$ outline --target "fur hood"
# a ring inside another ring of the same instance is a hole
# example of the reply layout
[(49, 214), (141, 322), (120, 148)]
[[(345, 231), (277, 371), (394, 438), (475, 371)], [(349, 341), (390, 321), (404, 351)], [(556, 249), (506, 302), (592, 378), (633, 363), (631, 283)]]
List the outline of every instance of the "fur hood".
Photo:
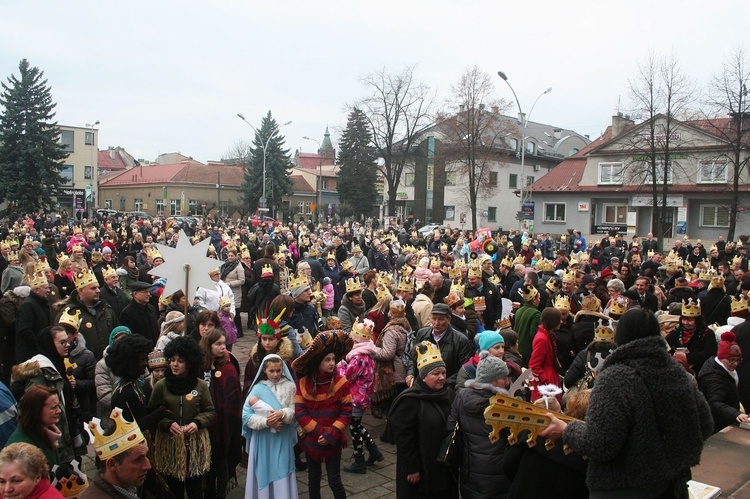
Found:
[(585, 310), (581, 310), (575, 314), (574, 323), (581, 321), (591, 321), (595, 322), (599, 319), (604, 319), (608, 320), (611, 318), (599, 312)]
[(56, 368), (46, 356), (39, 354), (21, 364), (14, 366), (12, 372), (12, 377), (13, 381), (25, 382), (41, 374), (42, 369), (50, 369), (59, 375)]
[[(293, 359), (293, 346), (290, 339), (283, 337), (279, 340), (279, 344), (276, 353), (290, 366)], [(260, 363), (258, 356), (258, 350), (259, 342), (252, 347), (250, 355), (253, 363), (257, 368)]]

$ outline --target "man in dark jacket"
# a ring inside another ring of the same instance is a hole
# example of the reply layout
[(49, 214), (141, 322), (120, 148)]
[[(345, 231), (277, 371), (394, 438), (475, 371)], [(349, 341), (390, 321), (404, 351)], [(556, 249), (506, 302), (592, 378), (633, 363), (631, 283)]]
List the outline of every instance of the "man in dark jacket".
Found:
[(262, 270), (265, 265), (269, 265), (272, 267), (274, 275), (274, 283), (279, 284), (280, 278), (280, 271), (279, 266), (274, 256), (276, 252), (276, 246), (272, 243), (267, 243), (264, 248), (264, 256), (256, 261), (253, 266), (254, 278), (255, 282), (259, 282), (261, 279)]
[(497, 287), (486, 279), (483, 278), (481, 268), (470, 265), (468, 272), (468, 285), (465, 291), (465, 297), (469, 298), (484, 297), (485, 301), (485, 310), (480, 314), (483, 319), (483, 323), (486, 329), (497, 329), (496, 324), (502, 317), (502, 297)]
[(132, 302), (126, 307), (125, 307), (120, 315), (120, 324), (129, 328), (133, 333), (141, 335), (150, 340), (154, 347), (159, 336), (159, 331), (156, 313), (153, 307), (149, 304), (150, 298), (150, 284), (136, 280), (131, 286), (133, 298)]
[[(31, 293), (23, 301), (19, 307), (16, 323), (16, 363), (24, 362), (39, 353), (36, 339), (43, 329), (51, 325), (51, 313), (47, 299), (49, 291), (49, 285), (45, 275), (38, 274), (30, 281)], [(10, 369), (11, 365), (6, 367)]]
[(111, 267), (105, 267), (102, 273), (103, 283), (100, 293), (100, 297), (109, 304), (112, 308), (116, 316), (119, 317), (121, 313), (128, 304), (125, 294), (118, 286), (118, 276), (115, 269)]
[(444, 302), (433, 305), (432, 314), (432, 325), (418, 330), (415, 336), (414, 345), (410, 351), (406, 381), (409, 386), (417, 372), (417, 356), (415, 347), (424, 340), (438, 345), (443, 360), (446, 366), (447, 385), (455, 389), (457, 376), (460, 369), (473, 353), (473, 348), (467, 336), (455, 330), (450, 326), (451, 314), (450, 308)]
[(297, 330), (298, 334), (302, 334), (305, 329), (313, 336), (317, 335), (318, 329), (317, 323), (318, 319), (317, 309), (309, 302), (314, 298), (310, 287), (303, 276), (300, 280), (294, 280), (290, 281), (290, 293), (295, 302), (295, 306), (294, 311), (288, 322), (293, 327)]
[(104, 350), (109, 342), (109, 337), (113, 328), (119, 325), (117, 317), (109, 304), (100, 299), (100, 288), (94, 272), (88, 271), (76, 273), (75, 280), (76, 288), (69, 297), (69, 303), (70, 313), (74, 315), (79, 309), (82, 317), (79, 333), (84, 336), (87, 348), (93, 352), (97, 360), (101, 360)]

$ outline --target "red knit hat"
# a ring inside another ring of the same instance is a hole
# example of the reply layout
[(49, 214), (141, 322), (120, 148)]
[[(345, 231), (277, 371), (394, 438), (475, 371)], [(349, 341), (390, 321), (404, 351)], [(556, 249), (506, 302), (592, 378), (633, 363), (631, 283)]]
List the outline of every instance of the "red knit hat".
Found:
[(720, 359), (740, 358), (743, 356), (740, 348), (736, 342), (736, 338), (735, 333), (729, 331), (722, 333), (720, 342), (718, 349), (717, 358)]

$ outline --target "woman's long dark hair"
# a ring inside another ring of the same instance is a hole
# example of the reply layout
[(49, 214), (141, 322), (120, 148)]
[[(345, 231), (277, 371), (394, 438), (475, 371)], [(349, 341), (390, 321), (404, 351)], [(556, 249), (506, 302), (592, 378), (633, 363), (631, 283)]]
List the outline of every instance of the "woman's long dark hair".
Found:
[(658, 321), (653, 312), (648, 309), (639, 308), (627, 310), (618, 323), (616, 330), (616, 342), (619, 347), (634, 340), (647, 337), (660, 335), (660, 327)]
[(26, 433), (37, 437), (40, 441), (47, 442), (51, 448), (52, 443), (48, 441), (48, 436), (42, 424), (41, 415), (43, 409), (49, 397), (54, 396), (58, 397), (58, 403), (62, 404), (56, 389), (41, 385), (35, 385), (28, 388), (19, 402), (19, 413), (17, 417), (18, 427)]

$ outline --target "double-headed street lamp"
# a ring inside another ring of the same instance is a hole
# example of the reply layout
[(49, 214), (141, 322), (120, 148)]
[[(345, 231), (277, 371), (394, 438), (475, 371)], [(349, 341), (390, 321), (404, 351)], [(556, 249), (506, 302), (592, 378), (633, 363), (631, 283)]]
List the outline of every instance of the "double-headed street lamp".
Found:
[[(528, 115), (523, 113), (520, 102), (516, 94), (514, 89), (510, 83), (506, 74), (502, 71), (498, 71), (498, 76), (508, 85), (512, 92), (516, 101), (522, 126), (521, 149), (521, 160), (520, 193), (520, 212), (523, 212), (524, 192), (525, 181), (526, 181), (524, 172), (526, 143), (527, 135), (527, 128), (531, 114), (533, 111), (536, 104), (542, 96), (551, 92), (552, 88), (550, 87), (543, 91), (535, 100)], [(519, 222), (519, 227), (523, 228), (523, 218)]]
[[(265, 212), (267, 198), (266, 197), (266, 167), (267, 147), (270, 141), (273, 136), (273, 132), (272, 130), (264, 144), (262, 144), (263, 155), (262, 178), (263, 185), (262, 186), (262, 195), (260, 201), (261, 206)], [(247, 124), (260, 136), (260, 132), (249, 122), (246, 119), (243, 114), (237, 113), (238, 117)], [(289, 121), (277, 127), (280, 128), (292, 124), (292, 121)]]
[(317, 143), (319, 147), (318, 151), (319, 159), (319, 170), (317, 192), (317, 204), (316, 208), (317, 220), (319, 224), (321, 220), (322, 200), (322, 156), (320, 155), (320, 151), (322, 148), (321, 143), (316, 139), (307, 136), (303, 136), (303, 139), (313, 141)]

